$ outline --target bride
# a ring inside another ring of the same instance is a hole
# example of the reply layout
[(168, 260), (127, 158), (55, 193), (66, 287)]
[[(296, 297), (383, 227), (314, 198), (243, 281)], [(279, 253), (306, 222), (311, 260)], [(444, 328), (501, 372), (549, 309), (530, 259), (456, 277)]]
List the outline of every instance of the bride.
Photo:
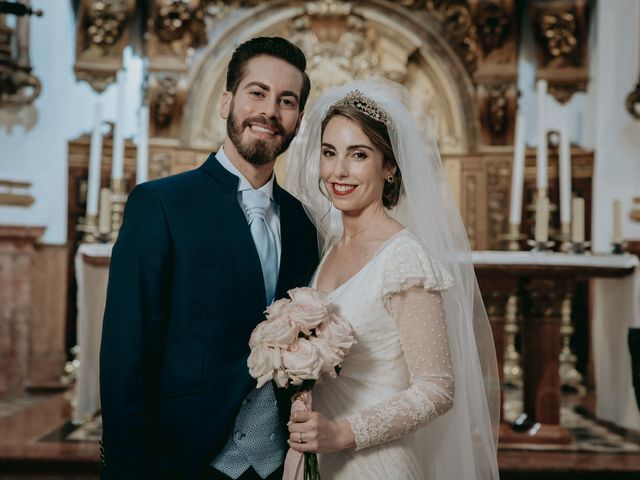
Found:
[[(496, 454), (499, 389), (494, 348), (490, 329), (473, 270), (467, 236), (447, 187), (435, 142), (424, 142), (418, 126), (400, 99), (408, 94), (399, 85), (386, 80), (356, 82), (329, 90), (315, 103), (290, 151), (286, 187), (302, 201), (320, 233), (324, 254), (311, 285), (328, 294), (332, 303), (353, 326), (357, 342), (346, 357), (338, 379), (324, 379), (313, 390), (314, 412), (294, 412), (289, 423), (291, 448), (301, 452), (318, 452), (321, 477), (328, 480), (389, 479), (469, 480), (498, 478)], [(332, 221), (331, 211), (340, 211), (341, 221)]]

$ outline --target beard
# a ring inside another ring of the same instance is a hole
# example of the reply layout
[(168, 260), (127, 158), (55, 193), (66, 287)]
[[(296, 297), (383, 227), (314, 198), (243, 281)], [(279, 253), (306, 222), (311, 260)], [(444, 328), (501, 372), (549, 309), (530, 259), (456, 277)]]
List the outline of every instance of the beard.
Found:
[[(257, 166), (265, 165), (273, 161), (288, 148), (295, 135), (295, 131), (287, 132), (283, 126), (275, 120), (271, 120), (263, 116), (248, 118), (240, 123), (234, 113), (233, 103), (232, 101), (230, 110), (231, 110), (227, 123), (227, 134), (241, 156), (250, 163)], [(243, 141), (242, 134), (246, 128), (250, 128), (251, 124), (260, 125), (276, 132), (276, 136), (273, 141), (257, 139), (251, 139)], [(277, 141), (278, 136), (281, 138)]]

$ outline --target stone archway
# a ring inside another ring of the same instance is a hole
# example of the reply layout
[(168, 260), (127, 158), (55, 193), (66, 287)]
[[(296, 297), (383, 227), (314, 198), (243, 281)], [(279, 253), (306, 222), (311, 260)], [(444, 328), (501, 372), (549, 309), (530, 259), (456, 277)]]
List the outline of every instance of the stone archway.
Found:
[(474, 86), (467, 71), (452, 47), (440, 33), (436, 20), (427, 16), (417, 16), (405, 8), (383, 1), (364, 2), (360, 4), (325, 2), (294, 3), (282, 1), (274, 1), (231, 15), (213, 32), (206, 47), (191, 70), (188, 92), (180, 134), (181, 148), (200, 150), (215, 150), (225, 137), (225, 126), (218, 116), (220, 96), (224, 88), (226, 67), (234, 47), (248, 38), (261, 35), (276, 35), (288, 38), (301, 47), (308, 58), (308, 73), (312, 80), (311, 102), (329, 86), (341, 84), (351, 79), (381, 76), (397, 81), (407, 87), (413, 99), (411, 107), (418, 116), (428, 114), (441, 150), (445, 154), (463, 154), (475, 151), (480, 137)]

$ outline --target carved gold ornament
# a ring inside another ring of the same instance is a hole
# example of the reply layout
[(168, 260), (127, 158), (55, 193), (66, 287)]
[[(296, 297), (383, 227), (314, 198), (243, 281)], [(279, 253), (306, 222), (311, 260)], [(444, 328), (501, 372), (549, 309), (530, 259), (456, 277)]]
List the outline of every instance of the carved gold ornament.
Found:
[(108, 1), (104, 0), (90, 3), (87, 12), (87, 27), (86, 29), (90, 42), (100, 47), (110, 47), (116, 43), (123, 33), (125, 24), (127, 19), (128, 5), (126, 0), (116, 0)]
[(511, 27), (507, 10), (502, 5), (495, 3), (482, 3), (477, 14), (478, 38), (483, 50), (484, 54), (487, 55), (493, 50), (501, 48), (509, 35)]
[(553, 57), (567, 57), (573, 54), (576, 49), (578, 44), (577, 33), (577, 23), (575, 15), (571, 12), (560, 12), (556, 13), (549, 13), (545, 14), (540, 17), (540, 27), (547, 43), (548, 53)]

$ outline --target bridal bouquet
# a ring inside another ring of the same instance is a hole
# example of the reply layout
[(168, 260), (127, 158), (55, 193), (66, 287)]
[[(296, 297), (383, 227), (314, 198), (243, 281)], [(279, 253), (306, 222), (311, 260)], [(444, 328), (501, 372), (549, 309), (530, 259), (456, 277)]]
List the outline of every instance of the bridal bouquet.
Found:
[[(280, 388), (288, 388), (294, 392), (292, 410), (311, 410), (311, 390), (322, 373), (326, 373), (335, 379), (339, 372), (342, 361), (355, 341), (352, 328), (349, 323), (336, 313), (325, 294), (313, 288), (305, 287), (288, 290), (288, 298), (280, 299), (266, 309), (266, 320), (262, 322), (254, 329), (249, 342), (251, 350), (248, 360), (248, 365), (251, 376), (257, 379), (257, 389), (272, 379)], [(316, 453), (304, 453), (304, 479), (320, 479)], [(296, 452), (290, 449), (285, 463), (285, 467), (295, 461)]]

